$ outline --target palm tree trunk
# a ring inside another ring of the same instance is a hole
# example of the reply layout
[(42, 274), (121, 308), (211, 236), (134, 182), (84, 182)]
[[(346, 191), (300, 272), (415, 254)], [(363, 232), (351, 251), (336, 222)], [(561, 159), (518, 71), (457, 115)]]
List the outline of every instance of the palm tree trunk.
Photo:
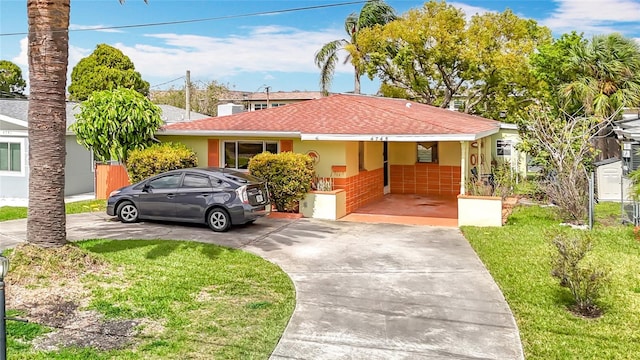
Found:
[(361, 75), (359, 74), (357, 70), (355, 71), (354, 84), (354, 94), (360, 94), (361, 90), (361, 84), (360, 79)]
[(64, 202), (65, 173), (64, 173), (66, 150), (65, 145), (66, 121), (65, 96), (68, 59), (68, 34), (70, 7), (70, 0), (28, 0), (27, 4), (29, 28), (28, 44), (29, 62), (29, 80), (30, 86), (28, 120), (29, 154), (29, 199), (27, 229), (27, 242), (42, 247), (52, 247), (61, 246), (66, 243), (66, 218)]

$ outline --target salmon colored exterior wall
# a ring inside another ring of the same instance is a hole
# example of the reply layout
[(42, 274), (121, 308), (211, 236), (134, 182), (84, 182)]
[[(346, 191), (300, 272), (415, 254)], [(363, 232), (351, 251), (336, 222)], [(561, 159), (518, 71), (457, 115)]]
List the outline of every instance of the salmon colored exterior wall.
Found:
[(404, 194), (422, 194), (445, 195), (450, 194), (455, 195), (460, 193), (461, 171), (461, 166), (452, 166), (424, 163), (417, 163), (413, 165), (390, 165), (390, 189), (391, 193)]
[(208, 142), (208, 166), (217, 167), (219, 167), (220, 160), (219, 151), (220, 147), (219, 146), (219, 140), (217, 139), (209, 139)]
[(346, 192), (346, 213), (348, 214), (365, 205), (383, 198), (383, 168), (370, 171), (361, 171), (357, 175), (345, 178), (334, 178), (334, 189), (344, 189)]
[(123, 165), (119, 165), (97, 164), (95, 169), (96, 183), (96, 199), (107, 199), (111, 192), (125, 186), (130, 185), (129, 177), (125, 168)]
[(293, 141), (291, 140), (280, 140), (280, 152), (293, 152)]

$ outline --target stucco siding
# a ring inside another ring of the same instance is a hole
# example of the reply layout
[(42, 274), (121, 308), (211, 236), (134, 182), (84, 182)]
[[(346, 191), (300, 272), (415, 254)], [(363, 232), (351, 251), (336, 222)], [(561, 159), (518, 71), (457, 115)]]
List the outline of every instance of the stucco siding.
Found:
[(183, 144), (192, 149), (196, 154), (198, 161), (198, 166), (202, 167), (206, 167), (208, 163), (208, 137), (184, 136), (163, 136), (159, 135), (158, 139), (163, 142), (178, 142)]
[(360, 173), (359, 164), (359, 142), (355, 141), (345, 142), (346, 170), (345, 176), (348, 177), (356, 176)]
[(388, 147), (389, 157), (389, 161), (390, 165), (414, 165), (417, 161), (417, 146), (415, 142), (391, 142)]
[(334, 141), (307, 141), (295, 140), (293, 144), (293, 151), (296, 153), (300, 153), (305, 154), (310, 151), (316, 151), (319, 155), (319, 160), (315, 165), (316, 174), (321, 177), (328, 177), (332, 176), (332, 172), (331, 167), (334, 165), (346, 165), (345, 144), (344, 142)]
[(364, 145), (365, 152), (365, 156), (364, 161), (365, 169), (369, 171), (382, 168), (383, 166), (383, 142), (365, 142)]
[(460, 166), (461, 152), (461, 145), (459, 141), (454, 142), (438, 142), (438, 159), (440, 165), (453, 166)]

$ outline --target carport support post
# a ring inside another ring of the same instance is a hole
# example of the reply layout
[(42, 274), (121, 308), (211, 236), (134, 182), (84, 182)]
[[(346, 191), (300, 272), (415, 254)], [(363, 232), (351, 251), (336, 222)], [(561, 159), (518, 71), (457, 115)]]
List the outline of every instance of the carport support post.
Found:
[(465, 141), (461, 141), (461, 175), (460, 192), (461, 196), (466, 194), (466, 184), (468, 172), (467, 165), (467, 160), (469, 156), (469, 142)]

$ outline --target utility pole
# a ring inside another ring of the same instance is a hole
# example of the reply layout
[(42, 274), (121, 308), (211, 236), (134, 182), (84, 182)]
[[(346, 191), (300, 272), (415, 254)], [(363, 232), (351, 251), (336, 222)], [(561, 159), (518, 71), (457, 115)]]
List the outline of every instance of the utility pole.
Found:
[(269, 103), (270, 99), (269, 98), (270, 86), (265, 86), (266, 94), (267, 110), (269, 107)]
[(185, 109), (186, 113), (186, 120), (190, 120), (190, 84), (191, 86), (190, 79), (190, 70), (187, 70), (186, 72), (185, 85), (185, 89), (186, 105)]

